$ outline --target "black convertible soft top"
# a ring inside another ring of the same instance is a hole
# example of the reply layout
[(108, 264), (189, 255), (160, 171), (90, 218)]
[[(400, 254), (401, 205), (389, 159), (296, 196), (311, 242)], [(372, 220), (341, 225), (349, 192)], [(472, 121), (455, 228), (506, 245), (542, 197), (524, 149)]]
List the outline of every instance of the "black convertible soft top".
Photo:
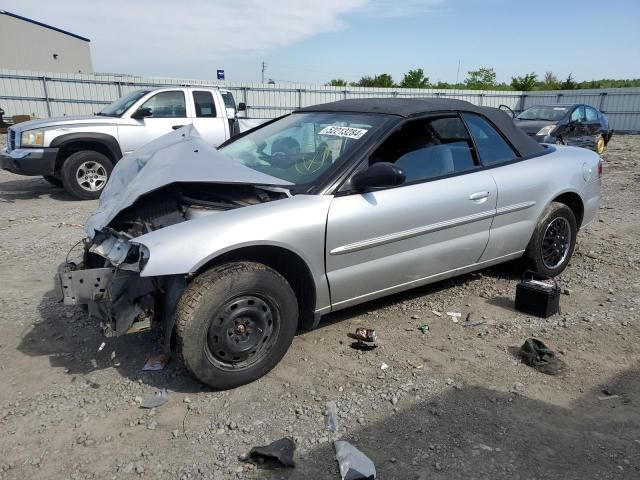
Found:
[(409, 118), (435, 112), (470, 112), (482, 115), (492, 122), (514, 146), (521, 156), (535, 155), (544, 152), (546, 148), (531, 138), (516, 126), (511, 117), (499, 109), (488, 107), (477, 106), (462, 100), (442, 98), (363, 98), (361, 99), (349, 99), (301, 108), (296, 112), (324, 112), (367, 113), (393, 115)]

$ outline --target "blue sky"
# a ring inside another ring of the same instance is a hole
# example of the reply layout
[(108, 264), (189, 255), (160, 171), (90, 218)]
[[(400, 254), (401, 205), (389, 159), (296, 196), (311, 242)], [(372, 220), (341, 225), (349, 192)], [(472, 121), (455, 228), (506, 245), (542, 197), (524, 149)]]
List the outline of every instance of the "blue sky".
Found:
[(327, 0), (318, 3), (304, 0), (194, 0), (187, 2), (156, 0), (112, 0), (105, 2), (78, 0), (61, 0), (46, 2), (39, 0), (0, 0), (0, 7), (91, 38), (94, 71), (192, 78), (213, 78), (217, 68), (224, 68), (228, 80), (255, 81), (260, 80), (260, 61), (267, 61), (267, 77), (280, 81), (322, 83), (337, 77), (354, 80), (365, 74), (390, 73), (397, 81), (411, 68), (423, 68), (432, 81), (455, 81), (460, 60), (460, 80), (464, 79), (468, 70), (484, 66), (495, 68), (499, 81), (510, 81), (510, 76), (534, 71), (540, 75), (550, 69), (563, 78), (572, 73), (576, 79), (640, 77), (640, 2), (633, 0), (622, 1), (570, 0), (551, 2), (520, 0)]

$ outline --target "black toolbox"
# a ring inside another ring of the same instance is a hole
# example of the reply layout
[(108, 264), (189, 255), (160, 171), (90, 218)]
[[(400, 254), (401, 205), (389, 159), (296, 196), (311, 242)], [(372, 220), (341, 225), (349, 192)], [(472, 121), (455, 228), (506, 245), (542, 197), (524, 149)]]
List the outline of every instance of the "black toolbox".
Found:
[(538, 275), (531, 271), (526, 271), (521, 282), (516, 286), (515, 308), (520, 311), (540, 317), (545, 318), (560, 312), (560, 308), (559, 304), (560, 300), (560, 289), (556, 281), (552, 279)]

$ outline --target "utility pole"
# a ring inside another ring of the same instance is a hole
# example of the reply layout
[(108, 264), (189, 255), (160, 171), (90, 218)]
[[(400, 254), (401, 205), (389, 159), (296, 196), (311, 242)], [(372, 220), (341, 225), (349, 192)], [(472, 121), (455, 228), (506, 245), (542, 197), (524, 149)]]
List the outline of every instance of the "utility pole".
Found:
[(265, 74), (267, 66), (266, 62), (262, 61), (261, 64), (262, 82), (264, 85), (265, 81)]

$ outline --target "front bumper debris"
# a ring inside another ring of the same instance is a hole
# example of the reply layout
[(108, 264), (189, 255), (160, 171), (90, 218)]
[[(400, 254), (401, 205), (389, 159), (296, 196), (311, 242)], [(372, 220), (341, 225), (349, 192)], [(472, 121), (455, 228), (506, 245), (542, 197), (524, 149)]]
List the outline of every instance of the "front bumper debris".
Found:
[(66, 305), (87, 305), (89, 315), (99, 320), (103, 333), (107, 336), (113, 336), (142, 331), (150, 328), (154, 313), (154, 297), (155, 287), (151, 278), (141, 278), (138, 273), (119, 269), (112, 267), (105, 268), (83, 269), (66, 269), (58, 273), (59, 294)]

